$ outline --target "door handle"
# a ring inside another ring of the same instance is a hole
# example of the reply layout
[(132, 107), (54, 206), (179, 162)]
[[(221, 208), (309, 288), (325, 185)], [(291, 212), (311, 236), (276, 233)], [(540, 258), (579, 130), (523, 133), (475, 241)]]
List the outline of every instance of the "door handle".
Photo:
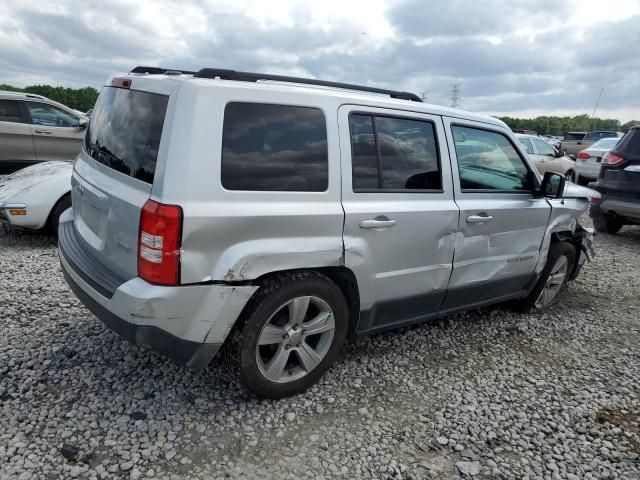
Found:
[(484, 223), (492, 220), (493, 216), (488, 215), (484, 214), (480, 214), (478, 215), (471, 215), (466, 218), (467, 223), (471, 223), (476, 224)]
[(382, 216), (377, 218), (373, 219), (362, 220), (359, 224), (360, 228), (367, 229), (372, 229), (387, 228), (392, 227), (396, 225), (396, 221), (387, 218), (387, 217)]
[(38, 134), (45, 134), (49, 135), (53, 132), (50, 131), (42, 130), (35, 130), (34, 132)]

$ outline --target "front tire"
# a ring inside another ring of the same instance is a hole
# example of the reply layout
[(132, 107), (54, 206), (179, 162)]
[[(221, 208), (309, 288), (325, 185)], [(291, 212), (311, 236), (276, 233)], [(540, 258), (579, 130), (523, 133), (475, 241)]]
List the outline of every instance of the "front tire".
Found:
[(573, 170), (570, 170), (565, 173), (565, 177), (566, 181), (568, 181), (572, 183), (575, 183), (575, 178), (576, 180), (575, 173)]
[(541, 310), (553, 304), (556, 300), (559, 294), (565, 286), (575, 264), (576, 252), (575, 247), (569, 243), (565, 242), (551, 244), (549, 251), (546, 264), (536, 285), (528, 296), (517, 304), (518, 309), (522, 311)]
[(300, 393), (316, 383), (335, 361), (347, 337), (349, 315), (346, 301), (341, 291), (330, 279), (316, 272), (298, 272), (280, 276), (267, 280), (247, 307), (245, 321), (239, 337), (239, 370), (241, 380), (251, 392), (258, 396), (277, 399)]
[(61, 197), (58, 201), (54, 206), (51, 212), (47, 224), (47, 228), (56, 238), (58, 235), (59, 219), (63, 212), (72, 206), (71, 199), (71, 195), (72, 194), (68, 193)]

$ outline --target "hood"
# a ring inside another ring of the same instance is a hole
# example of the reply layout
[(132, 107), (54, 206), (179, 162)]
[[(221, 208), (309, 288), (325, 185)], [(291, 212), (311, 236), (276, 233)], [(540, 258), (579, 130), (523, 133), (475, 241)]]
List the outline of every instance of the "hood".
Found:
[(601, 198), (601, 194), (595, 190), (582, 186), (567, 182), (564, 189), (563, 198), (581, 198), (588, 199), (597, 198), (597, 199)]
[(43, 182), (51, 179), (59, 175), (71, 175), (73, 168), (73, 162), (63, 161), (50, 161), (36, 164), (25, 168), (5, 177), (0, 180), (0, 191), (4, 191), (11, 190), (15, 192), (29, 189)]

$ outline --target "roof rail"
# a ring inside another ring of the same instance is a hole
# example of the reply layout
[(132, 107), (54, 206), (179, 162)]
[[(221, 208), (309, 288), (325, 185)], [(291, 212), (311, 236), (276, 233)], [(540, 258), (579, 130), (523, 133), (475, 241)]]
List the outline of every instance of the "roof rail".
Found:
[(191, 71), (175, 69), (169, 69), (161, 67), (136, 66), (128, 73), (135, 74), (193, 74), (196, 72)]
[[(226, 69), (204, 68), (195, 73), (193, 77), (200, 78), (218, 78), (226, 80), (230, 80), (250, 82), (256, 82), (261, 80), (265, 80), (303, 84), (323, 86), (342, 89), (353, 90), (388, 95), (393, 98), (422, 102), (421, 98), (414, 93), (390, 90), (373, 87), (351, 84), (289, 76), (244, 72)], [(144, 67), (137, 67), (135, 70)]]

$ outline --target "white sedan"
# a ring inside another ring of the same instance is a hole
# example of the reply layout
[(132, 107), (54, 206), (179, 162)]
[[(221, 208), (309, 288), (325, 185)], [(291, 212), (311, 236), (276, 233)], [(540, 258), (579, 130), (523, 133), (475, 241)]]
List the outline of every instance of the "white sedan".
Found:
[(60, 215), (71, 206), (71, 178), (73, 167), (73, 162), (67, 161), (52, 161), (40, 163), (27, 167), (0, 179), (0, 223), (36, 230), (47, 229), (56, 234)]

